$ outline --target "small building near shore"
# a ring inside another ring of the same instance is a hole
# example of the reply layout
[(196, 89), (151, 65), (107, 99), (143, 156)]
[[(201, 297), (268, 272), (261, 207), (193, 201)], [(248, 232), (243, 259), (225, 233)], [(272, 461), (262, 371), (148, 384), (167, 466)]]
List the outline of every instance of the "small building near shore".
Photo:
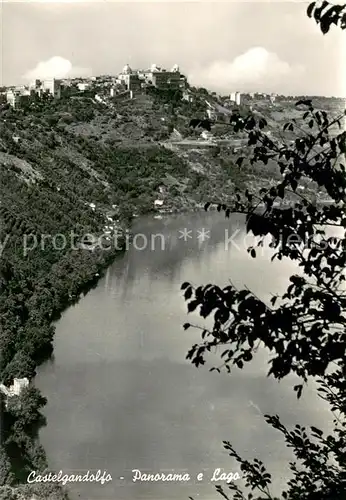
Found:
[(6, 397), (5, 404), (6, 409), (8, 406), (8, 400), (14, 396), (20, 396), (23, 390), (29, 387), (29, 382), (28, 378), (14, 378), (13, 382), (11, 386), (7, 387), (3, 384), (0, 383), (0, 393), (4, 395)]

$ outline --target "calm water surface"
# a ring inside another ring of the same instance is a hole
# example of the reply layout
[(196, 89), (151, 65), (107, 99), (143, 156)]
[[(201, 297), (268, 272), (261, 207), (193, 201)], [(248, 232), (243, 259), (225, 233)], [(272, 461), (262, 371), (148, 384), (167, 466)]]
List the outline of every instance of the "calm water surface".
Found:
[[(231, 375), (211, 373), (204, 367), (197, 369), (185, 360), (186, 352), (199, 337), (194, 330), (183, 331), (182, 324), (187, 321), (186, 308), (180, 289), (182, 281), (190, 281), (196, 284), (216, 283), (222, 286), (229, 284), (229, 279), (238, 286), (246, 285), (264, 299), (286, 287), (288, 276), (294, 272), (294, 266), (288, 261), (271, 263), (266, 249), (258, 259), (250, 258), (245, 249), (251, 238), (245, 236), (242, 218), (226, 220), (221, 213), (204, 213), (157, 220), (146, 218), (136, 222), (133, 233), (146, 235), (136, 237), (137, 246), (115, 261), (97, 287), (64, 314), (57, 324), (54, 346), (54, 359), (40, 368), (35, 384), (49, 400), (44, 412), (49, 423), (41, 432), (41, 441), (47, 452), (50, 468), (69, 474), (101, 469), (110, 472), (113, 481), (103, 485), (99, 483), (76, 483), (69, 486), (72, 500), (183, 500), (190, 495), (199, 500), (221, 499), (210, 480), (216, 467), (224, 468), (226, 472), (238, 472), (238, 467), (222, 447), (222, 440), (231, 440), (242, 456), (250, 458), (256, 456), (264, 461), (275, 478), (275, 487), (280, 489), (288, 474), (287, 464), (291, 457), (279, 434), (264, 423), (263, 414), (279, 414), (286, 425), (308, 424), (327, 429), (329, 414), (310, 388), (298, 403), (292, 389), (293, 379), (279, 383), (266, 377), (267, 370), (265, 353), (260, 353), (250, 366)], [(192, 481), (186, 483), (132, 482), (133, 468), (148, 473), (164, 472), (189, 473)], [(196, 237), (203, 228), (210, 232), (204, 242)], [(199, 472), (204, 472), (204, 480), (198, 483), (194, 480)], [(190, 231), (185, 242), (180, 231), (185, 228)], [(197, 315), (192, 318), (203, 325)]]

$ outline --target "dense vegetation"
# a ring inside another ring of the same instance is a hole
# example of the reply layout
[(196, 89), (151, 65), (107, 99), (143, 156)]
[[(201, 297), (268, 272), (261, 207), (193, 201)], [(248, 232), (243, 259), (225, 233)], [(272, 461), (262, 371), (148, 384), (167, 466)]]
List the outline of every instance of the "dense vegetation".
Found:
[[(265, 415), (266, 421), (283, 435), (287, 446), (293, 449), (296, 461), (290, 463), (290, 472), (285, 491), (280, 493), (280, 498), (288, 500), (344, 500), (346, 496), (346, 302), (345, 284), (346, 278), (346, 168), (345, 164), (346, 148), (345, 112), (333, 119), (325, 111), (315, 110), (311, 99), (302, 99), (295, 104), (302, 114), (302, 121), (292, 120), (283, 125), (284, 131), (299, 129), (299, 136), (290, 146), (269, 137), (266, 119), (249, 116), (245, 119), (233, 117), (230, 125), (248, 133), (248, 144), (252, 162), (266, 164), (274, 158), (280, 169), (280, 177), (271, 188), (239, 192), (235, 204), (226, 206), (221, 199), (217, 210), (224, 210), (228, 217), (233, 210), (246, 214), (247, 231), (257, 237), (257, 243), (247, 250), (256, 259), (256, 248), (269, 243), (273, 251), (272, 260), (287, 258), (298, 264), (299, 272), (291, 276), (286, 292), (266, 302), (248, 289), (239, 290), (231, 284), (223, 289), (211, 284), (195, 287), (187, 282), (182, 285), (189, 312), (197, 311), (203, 319), (213, 315), (214, 323), (211, 329), (201, 326), (202, 338), (200, 343), (193, 346), (186, 356), (198, 367), (205, 364), (209, 351), (221, 353), (221, 365), (210, 370), (232, 372), (234, 367), (241, 369), (252, 360), (260, 347), (270, 352), (270, 368), (268, 374), (280, 380), (292, 373), (302, 381), (293, 387), (299, 399), (309, 379), (317, 381), (318, 395), (330, 405), (333, 430), (328, 436), (314, 426), (307, 429), (298, 425), (290, 431), (281, 422), (278, 415)], [(278, 494), (270, 489), (272, 479), (264, 464), (256, 458), (252, 461), (243, 459), (229, 442), (225, 441), (224, 446), (231, 457), (237, 461), (243, 474), (244, 488), (234, 483), (229, 484), (231, 498), (220, 485), (216, 489), (225, 499), (244, 500), (279, 500)], [(310, 4), (307, 15), (314, 15), (323, 33), (327, 33), (332, 23), (345, 28), (346, 6), (332, 6), (324, 1), (322, 5)], [(332, 203), (319, 205), (298, 192), (298, 186), (307, 179), (318, 184), (328, 195)], [(285, 200), (292, 192), (296, 194), (296, 201), (286, 208), (275, 206), (276, 200)], [(239, 157), (238, 166), (243, 165), (244, 157)], [(186, 322), (183, 329), (188, 330), (192, 325)], [(191, 125), (204, 125), (196, 120)]]
[[(172, 187), (167, 186), (168, 197), (179, 195), (173, 184), (183, 180), (185, 188), (189, 183), (189, 169), (185, 161), (169, 150), (146, 139), (140, 144), (100, 140), (103, 134), (87, 135), (77, 129), (107, 117), (109, 130), (117, 126), (112, 120), (113, 109), (102, 109), (88, 97), (69, 99), (65, 97), (58, 102), (50, 99), (36, 102), (28, 109), (14, 111), (6, 106), (1, 110), (0, 135), (1, 198), (0, 207), (1, 226), (0, 293), (0, 382), (10, 385), (15, 377), (34, 377), (36, 367), (51, 354), (54, 329), (52, 322), (66, 308), (96, 283), (103, 270), (119, 251), (119, 238), (92, 249), (82, 246), (86, 235), (102, 238), (110, 216), (121, 233), (127, 228), (133, 215), (152, 211), (159, 186), (165, 183), (170, 175)], [(30, 470), (41, 470), (46, 467), (45, 454), (37, 440), (38, 427), (44, 423), (40, 411), (45, 402), (36, 389), (29, 387), (19, 398), (11, 397), (6, 408), (4, 396), (0, 395), (2, 419), (0, 456), (1, 486), (7, 484), (3, 498), (19, 499), (33, 491), (45, 498), (59, 498), (57, 490), (13, 489), (13, 485), (24, 483)]]

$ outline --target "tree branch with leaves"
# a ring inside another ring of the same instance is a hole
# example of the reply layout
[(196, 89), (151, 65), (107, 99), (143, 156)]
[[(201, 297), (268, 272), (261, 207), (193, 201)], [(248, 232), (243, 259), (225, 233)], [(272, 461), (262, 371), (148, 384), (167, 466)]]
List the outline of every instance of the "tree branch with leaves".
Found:
[[(203, 319), (213, 315), (213, 327), (209, 329), (188, 323), (184, 323), (184, 330), (198, 326), (201, 330), (201, 342), (192, 346), (186, 357), (197, 367), (206, 363), (207, 354), (212, 351), (221, 352), (222, 364), (209, 370), (231, 372), (234, 367), (241, 368), (252, 360), (260, 345), (271, 353), (269, 374), (279, 380), (294, 372), (302, 381), (293, 387), (299, 399), (307, 379), (318, 377), (318, 395), (329, 404), (334, 417), (334, 429), (332, 435), (324, 436), (322, 431), (313, 427), (308, 430), (298, 425), (290, 432), (282, 425), (278, 416), (265, 416), (267, 423), (283, 434), (288, 447), (293, 449), (297, 462), (289, 463), (293, 476), (281, 498), (289, 500), (346, 500), (346, 295), (346, 211), (346, 170), (345, 165), (346, 143), (345, 111), (333, 118), (324, 111), (315, 109), (311, 99), (297, 101), (296, 106), (302, 113), (301, 121), (292, 120), (285, 124), (279, 139), (267, 134), (267, 121), (262, 117), (232, 115), (229, 126), (233, 132), (245, 132), (248, 137), (248, 155), (238, 157), (235, 168), (241, 169), (245, 161), (255, 164), (275, 161), (281, 176), (274, 186), (255, 192), (236, 192), (234, 205), (228, 207), (220, 200), (210, 200), (205, 207), (207, 211), (213, 204), (228, 217), (235, 212), (246, 216), (246, 231), (258, 239), (247, 251), (256, 259), (256, 249), (269, 240), (273, 253), (271, 260), (287, 258), (297, 264), (299, 272), (291, 276), (285, 293), (273, 296), (269, 305), (247, 288), (239, 290), (232, 284), (223, 288), (210, 284), (196, 287), (186, 281), (182, 286), (189, 313), (197, 310)], [(256, 459), (252, 462), (242, 459), (229, 442), (224, 442), (225, 449), (237, 460), (244, 475), (247, 493), (242, 492), (238, 485), (229, 484), (234, 500), (255, 499), (253, 491), (258, 491), (257, 500), (276, 498), (270, 493), (271, 478), (261, 461)], [(308, 16), (313, 17), (323, 33), (327, 33), (333, 24), (342, 29), (346, 29), (346, 6), (313, 2), (307, 9)], [(326, 199), (321, 204), (301, 189), (307, 182), (313, 190), (321, 192)], [(189, 126), (211, 130), (214, 124), (206, 119), (192, 119)], [(284, 141), (285, 133), (297, 131), (297, 138), (292, 142)], [(216, 490), (225, 498), (229, 498), (219, 485)]]

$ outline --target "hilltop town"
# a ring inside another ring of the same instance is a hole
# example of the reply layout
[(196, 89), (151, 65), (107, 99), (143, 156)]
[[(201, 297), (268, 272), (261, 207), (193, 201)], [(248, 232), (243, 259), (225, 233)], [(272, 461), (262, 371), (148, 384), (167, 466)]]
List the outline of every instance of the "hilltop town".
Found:
[[(267, 133), (276, 139), (291, 142), (295, 139), (295, 134), (289, 131), (282, 135), (282, 126), (288, 119), (299, 119), (301, 113), (295, 109), (294, 103), (297, 98), (276, 94), (231, 92), (223, 96), (205, 89), (191, 86), (176, 63), (169, 71), (153, 63), (148, 70), (132, 69), (127, 63), (118, 74), (84, 78), (36, 80), (29, 86), (5, 88), (0, 89), (0, 113), (3, 119), (0, 138), (0, 161), (23, 168), (23, 163), (40, 150), (55, 162), (59, 150), (59, 162), (68, 157), (79, 169), (81, 163), (88, 161), (77, 144), (82, 139), (95, 147), (95, 142), (116, 152), (120, 146), (132, 149), (154, 147), (164, 148), (185, 164), (185, 176), (177, 175), (173, 172), (161, 175), (154, 182), (161, 188), (161, 192), (154, 188), (147, 197), (142, 192), (139, 212), (154, 210), (160, 213), (185, 209), (190, 210), (202, 205), (206, 193), (216, 196), (220, 189), (224, 199), (231, 199), (235, 186), (259, 184), (265, 187), (271, 184), (277, 173), (274, 165), (260, 166), (244, 166), (241, 171), (234, 168), (237, 155), (247, 144), (246, 134), (232, 132), (229, 125), (232, 114), (237, 113), (265, 118), (268, 125)], [(341, 100), (318, 98), (317, 104), (330, 111), (337, 113), (342, 105)], [(191, 118), (209, 119), (213, 125), (212, 130), (192, 129), (188, 126)], [(137, 179), (132, 179), (132, 187), (128, 190), (136, 192)], [(103, 183), (107, 183), (103, 173), (97, 173)], [(43, 173), (37, 174), (37, 165), (33, 169), (34, 175), (44, 177)], [(110, 205), (110, 212), (113, 204), (119, 205), (117, 198)], [(95, 199), (87, 200), (87, 204), (95, 204)]]
[[(13, 86), (2, 89), (0, 93), (0, 104), (7, 103), (16, 109), (26, 107), (35, 100), (46, 95), (56, 98), (60, 98), (62, 94), (71, 96), (75, 95), (79, 92), (94, 91), (97, 100), (101, 100), (121, 94), (126, 91), (133, 97), (135, 93), (141, 91), (150, 86), (160, 89), (183, 90), (183, 99), (189, 102), (192, 98), (191, 93), (186, 90), (189, 86), (187, 79), (181, 72), (179, 67), (176, 63), (169, 71), (153, 63), (150, 68), (145, 70), (133, 70), (127, 63), (120, 73), (115, 76), (106, 75), (102, 76), (85, 78), (68, 78), (64, 79), (52, 78), (39, 80), (37, 79), (29, 85)], [(241, 101), (241, 94), (238, 92), (231, 92), (229, 96), (229, 100), (239, 106)], [(268, 97), (272, 103), (275, 101), (276, 94), (257, 94), (257, 96)], [(254, 93), (249, 96), (255, 98)]]

